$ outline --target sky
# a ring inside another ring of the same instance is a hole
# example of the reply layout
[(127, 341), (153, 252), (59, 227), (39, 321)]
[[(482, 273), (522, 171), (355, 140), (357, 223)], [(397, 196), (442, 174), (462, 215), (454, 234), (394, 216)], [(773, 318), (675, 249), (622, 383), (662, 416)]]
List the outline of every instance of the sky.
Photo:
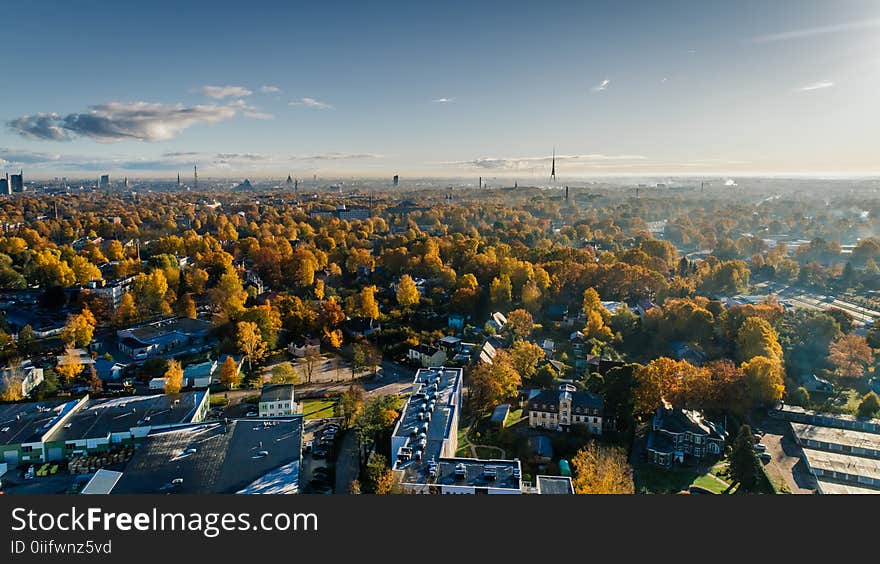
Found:
[(206, 177), (416, 176), (547, 179), (554, 150), (559, 177), (665, 174), (724, 175), (877, 174), (880, 151), (880, 3), (873, 0), (597, 1), (291, 2), (165, 2), (66, 1), (14, 2), (12, 37), (3, 44), (4, 87), (0, 88), (0, 170), (23, 170), (29, 178), (88, 177), (101, 173), (147, 177), (190, 175), (194, 163)]

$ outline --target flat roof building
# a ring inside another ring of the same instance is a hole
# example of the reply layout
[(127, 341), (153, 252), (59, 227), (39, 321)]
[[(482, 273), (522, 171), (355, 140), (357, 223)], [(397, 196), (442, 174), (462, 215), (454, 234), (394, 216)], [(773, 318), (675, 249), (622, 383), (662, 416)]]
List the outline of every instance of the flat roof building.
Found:
[(15, 467), (21, 464), (35, 463), (62, 459), (62, 453), (55, 453), (49, 458), (45, 445), (47, 436), (66, 423), (67, 419), (87, 400), (87, 396), (79, 400), (39, 402), (20, 402), (0, 405), (0, 462), (6, 463), (10, 467)]
[(115, 444), (139, 442), (152, 430), (169, 426), (203, 421), (209, 407), (208, 391), (196, 391), (176, 394), (162, 394), (90, 400), (76, 410), (63, 425), (56, 427), (45, 440), (48, 453), (60, 452), (62, 459), (74, 455), (105, 451)]
[(124, 469), (121, 477), (110, 493), (117, 494), (291, 494), (299, 492), (299, 482), (303, 426), (301, 414), (292, 417), (267, 419), (256, 418), (206, 422), (150, 432)]

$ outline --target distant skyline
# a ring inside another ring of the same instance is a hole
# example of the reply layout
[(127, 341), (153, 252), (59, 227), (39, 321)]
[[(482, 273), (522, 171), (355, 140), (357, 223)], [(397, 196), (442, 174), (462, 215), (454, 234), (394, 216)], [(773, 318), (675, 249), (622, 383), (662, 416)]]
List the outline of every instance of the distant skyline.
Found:
[(28, 178), (112, 176), (191, 178), (193, 164), (207, 177), (392, 177), (490, 177), (547, 180), (554, 146), (558, 177), (697, 175), (880, 175), (880, 103), (880, 4), (874, 1), (645, 1), (449, 2), (430, 4), (407, 2), (172, 2), (161, 0), (143, 4), (45, 1), (16, 5), (10, 40), (4, 42), (4, 85), (0, 92), (0, 171), (24, 171)]

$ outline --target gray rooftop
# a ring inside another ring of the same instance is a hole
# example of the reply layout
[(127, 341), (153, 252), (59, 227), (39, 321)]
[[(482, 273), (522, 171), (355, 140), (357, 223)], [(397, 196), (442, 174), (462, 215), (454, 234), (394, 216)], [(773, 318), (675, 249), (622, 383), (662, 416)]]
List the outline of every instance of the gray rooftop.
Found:
[(809, 440), (861, 449), (880, 451), (880, 434), (844, 429), (790, 422), (792, 430), (799, 440), (804, 441)]
[(521, 491), (521, 468), (518, 460), (483, 460), (467, 458), (440, 458), (436, 463), (436, 476), (431, 476), (430, 469), (433, 462), (429, 459), (420, 462), (415, 460), (399, 465), (399, 469), (405, 471), (401, 483), (470, 487), (480, 488), (481, 487)]
[(554, 476), (538, 475), (537, 480), (538, 494), (574, 494), (572, 481), (570, 477), (562, 476)]
[(55, 431), (46, 439), (50, 442), (82, 440), (88, 438), (100, 438), (116, 433), (123, 433), (139, 427), (154, 427), (172, 424), (188, 423), (192, 421), (206, 391), (165, 394), (142, 396), (129, 396), (110, 399), (99, 399), (91, 400), (70, 417), (65, 425)]
[[(424, 460), (437, 459), (442, 456), (443, 444), (445, 440), (450, 438), (453, 422), (457, 420), (457, 412), (463, 369), (445, 368), (418, 369), (413, 386), (413, 392), (404, 407), (403, 412), (394, 430), (392, 443), (406, 441), (406, 448), (410, 448), (413, 453), (420, 451)], [(395, 456), (399, 453), (391, 453)]]
[(806, 448), (802, 448), (803, 455), (810, 467), (825, 472), (834, 472), (863, 477), (875, 480), (880, 480), (880, 460), (845, 454), (828, 452)]
[(267, 402), (290, 401), (294, 400), (294, 384), (275, 384), (271, 385), (263, 385), (260, 397), (260, 403)]
[(11, 445), (41, 442), (43, 436), (58, 419), (74, 408), (78, 400), (68, 401), (34, 402), (13, 403), (0, 405), (0, 445)]
[(122, 477), (112, 493), (117, 494), (170, 493), (181, 494), (280, 493), (296, 493), (298, 489), (303, 425), (301, 415), (282, 418), (257, 418), (207, 422), (151, 432), (124, 469)]

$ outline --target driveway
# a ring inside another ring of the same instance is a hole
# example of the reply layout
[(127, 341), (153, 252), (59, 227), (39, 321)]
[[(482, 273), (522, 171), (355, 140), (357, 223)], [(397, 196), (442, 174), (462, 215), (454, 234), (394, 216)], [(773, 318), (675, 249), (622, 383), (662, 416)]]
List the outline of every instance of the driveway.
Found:
[(769, 476), (776, 484), (785, 483), (792, 494), (811, 494), (818, 487), (815, 479), (806, 467), (801, 457), (801, 449), (795, 442), (791, 435), (790, 428), (787, 422), (768, 418), (760, 426), (766, 433), (761, 441), (767, 448), (767, 452), (772, 456), (771, 460), (765, 467)]
[(344, 432), (342, 440), (338, 446), (338, 452), (336, 458), (335, 494), (348, 494), (350, 483), (354, 480), (359, 478), (360, 469), (359, 462), (359, 446), (355, 430), (351, 429)]

